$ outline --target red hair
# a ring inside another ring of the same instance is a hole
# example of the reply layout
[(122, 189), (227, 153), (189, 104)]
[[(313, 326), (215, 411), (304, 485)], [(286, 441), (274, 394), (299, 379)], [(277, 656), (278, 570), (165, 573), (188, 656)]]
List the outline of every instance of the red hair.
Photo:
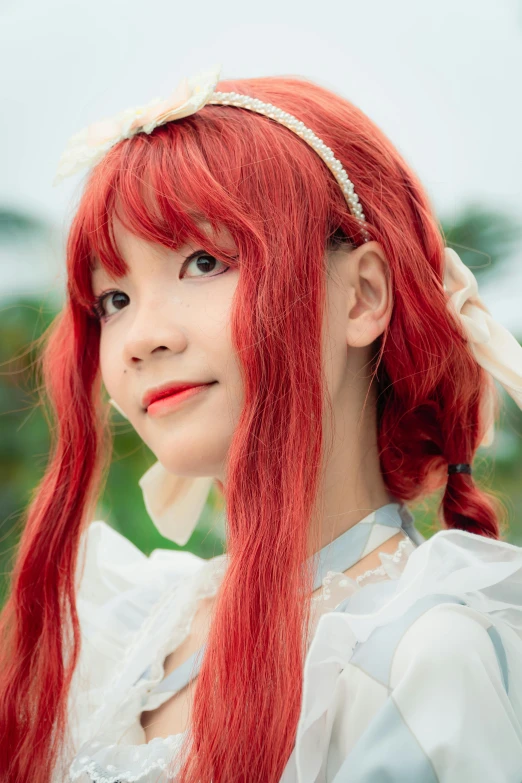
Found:
[[(0, 729), (6, 751), (0, 762), (0, 779), (5, 783), (48, 783), (67, 739), (67, 698), (80, 647), (80, 630), (75, 605), (78, 551), (111, 459), (108, 406), (102, 401), (98, 351), (99, 323), (92, 315), (91, 264), (95, 255), (113, 276), (127, 272), (113, 240), (110, 221), (115, 212), (134, 234), (174, 249), (191, 239), (223, 258), (196, 221), (205, 217), (214, 229), (226, 226), (238, 246), (240, 270), (231, 319), (232, 338), (243, 372), (244, 407), (228, 453), (226, 495), (229, 566), (222, 583), (197, 684), (180, 780), (184, 783), (279, 781), (292, 750), (300, 710), (313, 572), (303, 567), (311, 540), (316, 550), (320, 516), (316, 508), (321, 464), (325, 451), (322, 418), (326, 392), (321, 347), (326, 285), (326, 249), (339, 240), (361, 245), (360, 226), (349, 212), (341, 189), (319, 156), (292, 131), (254, 112), (229, 106), (208, 105), (195, 114), (117, 143), (91, 172), (71, 227), (67, 248), (67, 301), (48, 333), (42, 359), (43, 378), (55, 415), (54, 441), (47, 470), (29, 506), (13, 572), (10, 594), (1, 616)], [(422, 185), (385, 135), (352, 103), (317, 85), (301, 79), (270, 77), (219, 82), (217, 89), (252, 95), (290, 112), (312, 129), (343, 163), (359, 197), (371, 238), (381, 244), (389, 263), (394, 299), (392, 319), (377, 347), (373, 364), (381, 466), (388, 491), (399, 500), (412, 501), (445, 486), (440, 512), (445, 525), (498, 539), (500, 534), (494, 505), (467, 474), (447, 477), (447, 463), (472, 462), (485, 428), (479, 411), (490, 382), (473, 357), (458, 324), (448, 312), (442, 281), (443, 235)]]

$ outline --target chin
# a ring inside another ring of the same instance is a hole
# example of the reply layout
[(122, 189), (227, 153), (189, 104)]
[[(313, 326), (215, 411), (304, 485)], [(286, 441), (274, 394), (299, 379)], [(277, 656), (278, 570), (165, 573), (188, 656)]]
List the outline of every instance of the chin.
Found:
[(168, 472), (178, 476), (197, 477), (222, 476), (226, 451), (220, 459), (216, 451), (208, 451), (208, 439), (205, 445), (207, 449), (196, 450), (193, 442), (185, 447), (178, 443), (170, 449), (153, 450), (157, 458)]

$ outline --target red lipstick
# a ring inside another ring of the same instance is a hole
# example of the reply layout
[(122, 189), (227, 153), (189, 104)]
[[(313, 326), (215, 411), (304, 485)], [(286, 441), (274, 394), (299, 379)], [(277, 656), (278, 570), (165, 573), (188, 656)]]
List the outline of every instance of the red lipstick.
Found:
[(197, 395), (202, 393), (217, 382), (213, 382), (206, 384), (191, 385), (183, 384), (169, 384), (151, 391), (144, 396), (144, 406), (148, 414), (153, 417), (158, 417), (165, 415), (178, 407), (185, 401)]

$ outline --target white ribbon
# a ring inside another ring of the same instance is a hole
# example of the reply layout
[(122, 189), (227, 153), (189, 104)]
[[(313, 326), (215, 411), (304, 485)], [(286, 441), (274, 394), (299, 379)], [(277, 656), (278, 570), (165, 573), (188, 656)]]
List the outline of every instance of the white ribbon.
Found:
[(142, 476), (138, 482), (142, 490), (145, 506), (149, 516), (161, 534), (166, 538), (173, 541), (179, 545), (185, 545), (191, 536), (203, 511), (210, 491), (214, 481), (213, 477), (188, 477), (175, 475), (167, 471), (162, 464), (158, 461)]
[(55, 186), (65, 178), (86, 167), (92, 166), (102, 159), (110, 148), (123, 139), (127, 139), (139, 133), (150, 134), (156, 127), (177, 119), (183, 118), (195, 113), (210, 100), (220, 77), (221, 65), (216, 64), (192, 77), (183, 79), (168, 99), (155, 98), (147, 104), (124, 110), (115, 116), (92, 124), (70, 137), (66, 147), (60, 158), (53, 184)]
[[(454, 250), (446, 247), (444, 253), (444, 287), (449, 296), (448, 307), (454, 312), (461, 324), (476, 360), (487, 372), (501, 384), (522, 410), (522, 348), (512, 334), (492, 317), (479, 295), (477, 282), (472, 272), (462, 261)], [(487, 446), (491, 444), (493, 437), (494, 400), (489, 394), (485, 401), (483, 412), (488, 424), (487, 431), (481, 445)]]
[[(161, 462), (157, 461), (143, 474), (138, 483), (142, 490), (145, 507), (150, 518), (160, 533), (166, 538), (182, 546), (186, 544), (196, 527), (205, 505), (214, 481), (214, 477), (188, 477), (176, 475), (168, 472)], [(112, 398), (108, 401), (125, 419), (129, 419)]]

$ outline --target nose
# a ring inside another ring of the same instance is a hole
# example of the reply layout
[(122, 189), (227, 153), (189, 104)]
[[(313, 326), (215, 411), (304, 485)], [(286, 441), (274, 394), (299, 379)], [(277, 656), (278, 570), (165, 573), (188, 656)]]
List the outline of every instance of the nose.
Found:
[(148, 303), (143, 302), (135, 310), (131, 318), (127, 320), (125, 333), (123, 341), (123, 359), (126, 366), (134, 368), (146, 361), (153, 355), (162, 353), (166, 354), (183, 352), (187, 345), (187, 335), (179, 323), (175, 314), (176, 307), (172, 299), (159, 301), (158, 297)]

